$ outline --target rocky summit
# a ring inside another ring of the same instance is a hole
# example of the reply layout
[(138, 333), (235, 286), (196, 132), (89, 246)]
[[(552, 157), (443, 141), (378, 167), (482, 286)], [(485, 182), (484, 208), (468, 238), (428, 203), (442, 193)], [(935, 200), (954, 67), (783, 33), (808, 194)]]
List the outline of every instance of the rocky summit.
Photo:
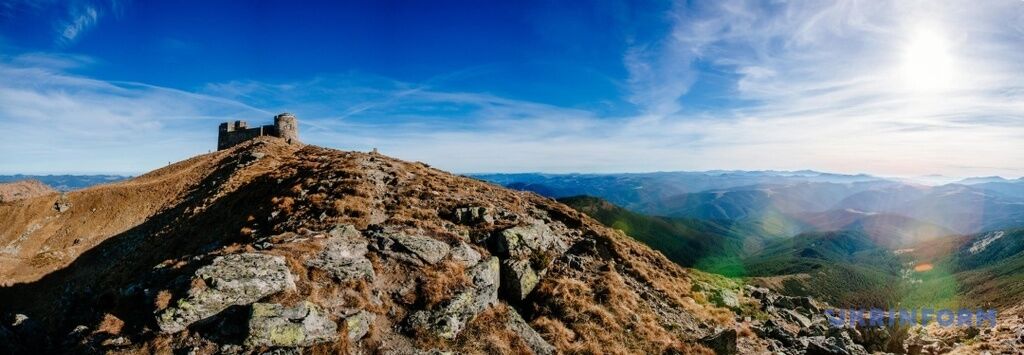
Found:
[[(831, 329), (821, 311), (828, 306), (808, 297), (794, 297), (678, 266), (659, 253), (556, 201), (374, 153), (348, 152), (286, 142), (276, 137), (261, 137), (224, 150), (189, 159), (136, 178), (59, 195), (52, 192), (0, 204), (0, 315), (0, 353), (232, 354), (339, 353), (433, 354), (450, 353), (499, 353), (851, 354), (947, 351), (968, 342), (962, 335), (938, 336), (921, 329)], [(1019, 342), (1021, 338), (1006, 335), (1014, 329), (986, 333), (994, 342)]]

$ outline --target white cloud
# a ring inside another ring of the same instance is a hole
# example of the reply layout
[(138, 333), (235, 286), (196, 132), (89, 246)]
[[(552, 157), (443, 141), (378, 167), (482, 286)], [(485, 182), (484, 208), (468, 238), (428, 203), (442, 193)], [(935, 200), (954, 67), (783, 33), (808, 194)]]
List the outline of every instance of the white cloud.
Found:
[[(459, 172), (505, 172), (520, 171), (589, 172), (730, 169), (812, 169), (892, 175), (1023, 175), (1024, 171), (1024, 57), (1024, 3), (1018, 1), (964, 2), (759, 2), (726, 1), (675, 7), (669, 17), (674, 23), (668, 36), (654, 43), (637, 43), (622, 57), (629, 74), (626, 99), (641, 108), (636, 115), (607, 117), (592, 111), (511, 99), (483, 93), (444, 90), (433, 81), (415, 84), (354, 72), (283, 83), (240, 81), (208, 85), (198, 94), (132, 83), (106, 82), (64, 74), (61, 60), (47, 66), (28, 66), (48, 58), (9, 58), (0, 65), (0, 90), (0, 131), (20, 133), (0, 143), (0, 151), (26, 152), (0, 158), (0, 172), (82, 170), (139, 172), (212, 148), (216, 123), (224, 119), (268, 120), (274, 112), (291, 111), (300, 116), (304, 141), (325, 146), (363, 150), (377, 147), (387, 154)], [(933, 89), (905, 83), (906, 48), (914, 48), (919, 28), (932, 28), (926, 36), (938, 36), (950, 58), (935, 67), (956, 80)], [(695, 60), (738, 77), (730, 94), (744, 105), (703, 111), (687, 110), (687, 94), (701, 78)]]
[(71, 15), (69, 20), (59, 25), (61, 29), (60, 34), (59, 43), (67, 44), (75, 41), (80, 34), (88, 30), (92, 27), (96, 25), (99, 19), (99, 13), (96, 7), (87, 5), (80, 8), (73, 8), (70, 12)]
[[(688, 148), (708, 149), (685, 165), (710, 158), (720, 160), (720, 165), (788, 167), (812, 167), (844, 171), (861, 170), (893, 174), (916, 174), (930, 172), (953, 174), (999, 173), (1019, 176), (1024, 165), (1024, 94), (1024, 35), (1019, 26), (1024, 16), (1024, 3), (1017, 1), (968, 2), (861, 1), (821, 2), (790, 2), (726, 1), (676, 7), (674, 32), (649, 56), (676, 58), (671, 67), (644, 73), (629, 54), (624, 62), (634, 77), (645, 85), (634, 85), (634, 96), (651, 98), (638, 103), (653, 112), (660, 112), (665, 124), (650, 129), (661, 131), (674, 126), (702, 137)], [(733, 96), (757, 104), (722, 112), (709, 113), (714, 119), (670, 114), (687, 104), (685, 94), (691, 88), (672, 85), (693, 80), (664, 80), (699, 75), (694, 69), (680, 74), (699, 58), (740, 76)], [(966, 166), (1000, 166), (1005, 168), (983, 171)], [(660, 109), (666, 102), (676, 105), (669, 110)]]
[(137, 83), (101, 81), (67, 74), (58, 69), (35, 66), (26, 67), (15, 63), (63, 62), (61, 58), (43, 60), (41, 54), (33, 54), (34, 59), (14, 58), (0, 62), (0, 118), (0, 132), (6, 132), (0, 143), (0, 172), (48, 173), (53, 172), (109, 172), (138, 173), (215, 148), (216, 126), (222, 119), (234, 117), (270, 117), (271, 114), (234, 101)]

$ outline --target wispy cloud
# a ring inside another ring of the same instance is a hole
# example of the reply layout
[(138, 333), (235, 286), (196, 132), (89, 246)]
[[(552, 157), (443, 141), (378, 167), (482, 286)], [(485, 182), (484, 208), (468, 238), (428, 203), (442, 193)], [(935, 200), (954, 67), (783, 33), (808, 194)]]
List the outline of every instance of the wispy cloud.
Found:
[(69, 0), (65, 1), (51, 0), (0, 0), (0, 18), (11, 18), (21, 16), (42, 16), (47, 21), (51, 21), (54, 32), (54, 43), (62, 47), (69, 46), (77, 41), (86, 33), (99, 24), (100, 20), (106, 17), (118, 18), (122, 15), (129, 0)]
[(97, 23), (99, 18), (99, 14), (96, 8), (92, 6), (84, 6), (71, 12), (71, 19), (67, 22), (60, 24), (61, 30), (60, 42), (65, 44), (73, 42), (77, 39), (80, 34), (89, 29)]
[[(790, 167), (795, 164), (839, 170), (858, 169), (906, 174), (934, 171), (961, 174), (981, 172), (954, 167), (958, 164), (983, 159), (985, 165), (1019, 169), (1023, 157), (1019, 139), (1024, 135), (1024, 51), (1024, 36), (1019, 25), (1024, 17), (1024, 3), (1017, 1), (969, 2), (860, 1), (804, 2), (725, 1), (679, 6), (670, 14), (676, 21), (671, 35), (655, 46), (637, 45), (623, 59), (631, 74), (633, 94), (639, 104), (671, 126), (695, 133), (700, 141), (689, 148), (710, 149), (704, 156), (717, 156), (725, 162), (749, 162), (759, 156), (758, 151), (771, 152), (771, 163)], [(702, 74), (692, 65), (699, 60), (739, 76), (731, 95), (757, 104), (707, 113), (712, 119), (677, 114), (695, 77)], [(634, 53), (642, 53), (649, 60), (638, 60)]]
[[(1024, 165), (1024, 39), (1024, 2), (1007, 0), (986, 2), (943, 2), (881, 1), (799, 2), (724, 1), (675, 6), (666, 16), (673, 22), (664, 39), (634, 44), (621, 56), (628, 75), (622, 100), (638, 106), (637, 113), (622, 116), (455, 89), (445, 84), (444, 76), (416, 84), (356, 71), (285, 82), (237, 81), (209, 84), (196, 93), (132, 83), (108, 82), (66, 74), (69, 65), (87, 65), (87, 58), (52, 58), (43, 53), (1, 60), (0, 89), (0, 131), (20, 133), (0, 142), (0, 150), (25, 153), (0, 156), (0, 171), (60, 171), (64, 170), (145, 171), (164, 161), (183, 158), (213, 146), (216, 122), (226, 119), (268, 120), (275, 112), (290, 111), (299, 114), (304, 141), (344, 149), (379, 148), (385, 153), (459, 172), (521, 171), (584, 172), (729, 169), (812, 169), (892, 175), (1020, 175)], [(743, 101), (745, 105), (687, 110), (708, 66), (734, 79), (722, 94)]]
[[(0, 143), (0, 172), (110, 172), (137, 173), (208, 150), (214, 146), (216, 124), (228, 117), (269, 117), (270, 113), (230, 100), (138, 83), (104, 81), (66, 74), (62, 69), (65, 64), (63, 57), (44, 59), (42, 54), (33, 54), (30, 59), (19, 57), (0, 60), (0, 100), (0, 131), (9, 132)], [(48, 67), (38, 63), (58, 63)]]

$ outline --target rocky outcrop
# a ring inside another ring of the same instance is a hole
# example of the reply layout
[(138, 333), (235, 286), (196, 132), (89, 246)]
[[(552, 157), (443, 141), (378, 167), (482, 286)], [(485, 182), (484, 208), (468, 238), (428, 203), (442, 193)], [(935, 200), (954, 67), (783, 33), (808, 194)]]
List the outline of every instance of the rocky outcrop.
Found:
[(375, 249), (385, 254), (417, 265), (430, 264), (436, 264), (446, 257), (449, 253), (451, 248), (448, 244), (426, 236), (407, 235), (402, 233), (385, 234), (381, 233), (377, 233), (376, 242), (373, 246)]
[(435, 310), (421, 310), (411, 316), (410, 323), (414, 327), (428, 331), (442, 338), (453, 339), (461, 332), (467, 322), (481, 312), (498, 301), (499, 275), (499, 262), (497, 257), (490, 257), (467, 270), (467, 274), (471, 277), (472, 286), (458, 294), (441, 307)]
[(718, 289), (711, 292), (711, 296), (710, 300), (715, 304), (720, 307), (728, 308), (734, 310), (738, 310), (740, 306), (738, 295), (734, 292), (730, 290), (726, 289)]
[(567, 243), (565, 239), (553, 231), (547, 224), (538, 221), (534, 221), (527, 224), (513, 227), (502, 230), (492, 237), (491, 245), (494, 253), (503, 258), (501, 262), (502, 290), (504, 297), (510, 301), (517, 302), (526, 298), (533, 290), (555, 257), (565, 252), (567, 248)]
[(726, 329), (705, 337), (700, 340), (700, 343), (712, 350), (718, 355), (730, 355), (737, 354), (737, 332), (733, 329)]
[(514, 301), (520, 301), (526, 298), (539, 282), (539, 278), (537, 274), (533, 269), (528, 260), (521, 260), (509, 259), (501, 262), (501, 277), (503, 293), (507, 299)]
[(368, 242), (358, 231), (348, 225), (337, 227), (330, 232), (331, 237), (327, 241), (324, 250), (314, 258), (305, 262), (307, 266), (318, 268), (326, 271), (339, 281), (345, 281), (357, 278), (373, 279), (375, 275), (372, 263), (365, 257), (368, 250)]
[(61, 213), (67, 212), (72, 206), (71, 202), (70, 202), (65, 193), (61, 193), (57, 201), (53, 204), (53, 209), (58, 212)]
[(517, 258), (529, 258), (539, 253), (550, 252), (560, 253), (567, 249), (565, 245), (546, 224), (539, 222), (534, 222), (529, 224), (506, 229), (500, 232), (495, 238), (494, 246), (496, 254), (502, 257)]
[[(752, 322), (755, 334), (769, 342), (769, 350), (786, 354), (850, 355), (863, 355), (869, 353), (864, 346), (875, 346), (874, 341), (864, 337), (858, 328), (837, 328), (831, 327), (821, 313), (821, 306), (810, 297), (785, 296), (765, 288), (746, 286), (744, 291), (768, 319)], [(876, 331), (884, 332), (886, 328), (877, 328)]]
[(162, 333), (177, 333), (194, 323), (217, 314), (231, 306), (252, 304), (267, 296), (295, 287), (294, 281), (283, 257), (252, 253), (243, 253), (218, 257), (209, 265), (201, 268), (193, 275), (193, 287), (188, 291), (188, 295), (178, 300), (176, 304), (163, 312), (156, 319)]
[(305, 300), (294, 307), (287, 308), (279, 304), (256, 303), (252, 305), (249, 323), (249, 334), (244, 343), (248, 346), (288, 347), (304, 347), (337, 340), (337, 325), (323, 314), (319, 307)]

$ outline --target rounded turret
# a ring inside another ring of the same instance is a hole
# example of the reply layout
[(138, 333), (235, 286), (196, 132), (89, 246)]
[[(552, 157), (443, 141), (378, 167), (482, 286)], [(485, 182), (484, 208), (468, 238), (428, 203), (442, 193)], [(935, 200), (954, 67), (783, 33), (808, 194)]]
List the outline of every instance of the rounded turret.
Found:
[(283, 113), (274, 117), (274, 124), (277, 131), (277, 136), (284, 139), (289, 143), (297, 143), (299, 142), (297, 118), (290, 113)]

